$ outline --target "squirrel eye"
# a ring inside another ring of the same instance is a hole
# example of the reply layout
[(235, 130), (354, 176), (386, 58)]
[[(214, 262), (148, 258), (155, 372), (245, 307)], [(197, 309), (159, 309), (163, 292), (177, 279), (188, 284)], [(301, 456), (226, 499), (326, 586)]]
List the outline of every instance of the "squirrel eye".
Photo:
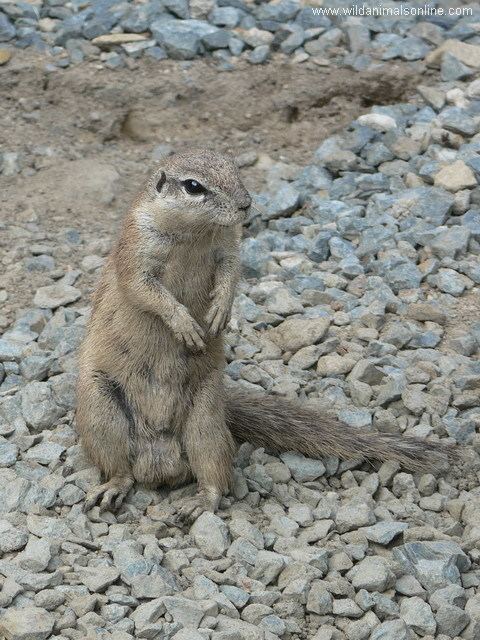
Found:
[(191, 195), (199, 195), (204, 193), (207, 191), (205, 187), (197, 181), (193, 179), (188, 179), (184, 181), (183, 180), (182, 185), (187, 193)]

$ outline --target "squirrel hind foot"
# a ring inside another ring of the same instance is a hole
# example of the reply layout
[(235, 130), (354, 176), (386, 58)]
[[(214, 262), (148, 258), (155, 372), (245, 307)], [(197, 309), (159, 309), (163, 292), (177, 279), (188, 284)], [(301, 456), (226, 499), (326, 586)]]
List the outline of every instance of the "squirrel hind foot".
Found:
[(218, 489), (214, 487), (207, 487), (201, 490), (197, 495), (184, 499), (177, 508), (176, 519), (179, 524), (192, 524), (201, 515), (206, 511), (215, 512), (218, 508), (223, 493)]
[(134, 483), (133, 478), (127, 477), (115, 477), (107, 482), (89, 491), (85, 499), (84, 508), (85, 513), (98, 504), (100, 512), (107, 511), (117, 511), (120, 507)]

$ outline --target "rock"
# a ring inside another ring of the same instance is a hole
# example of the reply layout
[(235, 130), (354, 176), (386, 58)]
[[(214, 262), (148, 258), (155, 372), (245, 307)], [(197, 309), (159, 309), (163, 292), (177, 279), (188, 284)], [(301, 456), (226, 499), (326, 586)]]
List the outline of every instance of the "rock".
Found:
[(330, 254), (330, 241), (332, 237), (332, 233), (328, 231), (320, 231), (313, 240), (311, 247), (307, 254), (309, 258), (313, 261), (318, 263), (323, 262), (327, 260)]
[(377, 591), (381, 592), (391, 587), (395, 582), (395, 576), (384, 558), (377, 556), (373, 556), (365, 558), (357, 564), (347, 573), (347, 577), (356, 589), (365, 589), (368, 591)]
[(241, 252), (241, 258), (244, 275), (248, 278), (259, 277), (266, 274), (268, 261), (270, 258), (270, 250), (267, 244), (255, 238), (248, 238), (242, 243)]
[(378, 544), (387, 545), (395, 538), (408, 528), (409, 525), (407, 523), (391, 521), (384, 521), (360, 530), (367, 539)]
[[(470, 237), (470, 233), (469, 229), (462, 227), (452, 227), (441, 231), (429, 242), (427, 244), (438, 257), (455, 257), (459, 254), (464, 254), (467, 250)], [(438, 230), (443, 229), (440, 226)]]
[(315, 613), (319, 615), (327, 615), (332, 612), (333, 606), (333, 598), (322, 582), (317, 580), (312, 582), (307, 601), (306, 608), (307, 612)]
[(11, 523), (5, 520), (0, 520), (0, 551), (5, 554), (22, 549), (28, 543), (28, 535), (27, 531), (21, 528), (14, 527)]
[(342, 356), (338, 354), (332, 354), (330, 355), (324, 356), (319, 359), (317, 365), (317, 372), (322, 376), (332, 376), (345, 374), (350, 372), (353, 368), (355, 364), (355, 360), (347, 356)]
[(400, 617), (404, 620), (408, 627), (421, 636), (432, 635), (435, 633), (437, 626), (434, 616), (430, 607), (422, 598), (417, 597), (403, 599), (400, 606)]
[(27, 424), (31, 426), (34, 431), (40, 431), (46, 428), (52, 428), (57, 420), (65, 414), (65, 410), (56, 403), (54, 399), (51, 387), (47, 382), (31, 382), (24, 386), (20, 393), (21, 401), (22, 414)]
[(464, 611), (460, 607), (446, 603), (443, 603), (436, 613), (435, 617), (437, 625), (437, 630), (439, 634), (444, 634), (451, 638), (459, 636), (469, 623), (470, 619), (469, 615)]
[(407, 626), (403, 620), (390, 620), (383, 623), (376, 627), (370, 636), (370, 640), (410, 640), (411, 636)]
[(360, 115), (357, 120), (360, 124), (364, 126), (369, 127), (378, 131), (384, 132), (388, 131), (397, 127), (397, 123), (392, 117), (385, 114), (375, 113)]
[(462, 160), (458, 160), (450, 164), (445, 166), (435, 175), (434, 184), (437, 187), (443, 188), (449, 191), (457, 192), (463, 189), (472, 188), (477, 186), (477, 181), (473, 172)]
[(467, 571), (470, 566), (470, 561), (458, 544), (451, 542), (442, 542), (411, 542), (395, 548), (393, 552), (394, 558), (402, 564), (406, 570), (412, 573), (427, 591), (433, 591), (451, 584), (460, 584), (460, 572)]
[(265, 306), (269, 312), (285, 316), (291, 315), (297, 313), (301, 313), (303, 310), (303, 306), (299, 299), (286, 287), (277, 287), (270, 293), (268, 295), (265, 301)]
[(112, 33), (103, 35), (93, 38), (91, 42), (102, 49), (109, 49), (114, 46), (130, 43), (142, 42), (147, 40), (147, 36), (137, 33)]
[(280, 455), (282, 461), (286, 464), (295, 480), (298, 482), (307, 482), (315, 480), (321, 476), (324, 475), (326, 470), (324, 464), (319, 460), (315, 460), (307, 458), (300, 454), (292, 453), (288, 452)]
[(0, 66), (7, 64), (12, 57), (12, 51), (8, 49), (6, 49), (0, 48)]
[(166, 51), (170, 58), (185, 60), (192, 59), (199, 53), (201, 45), (201, 38), (209, 33), (216, 31), (216, 27), (211, 26), (204, 22), (196, 20), (159, 20), (150, 25), (151, 34)]
[(16, 29), (15, 28), (8, 18), (4, 13), (0, 13), (0, 42), (7, 42), (11, 40), (15, 37), (16, 33)]
[(18, 449), (17, 445), (4, 439), (5, 438), (0, 437), (0, 467), (9, 467), (16, 462), (18, 454)]
[(5, 635), (6, 640), (46, 640), (51, 635), (55, 621), (54, 615), (40, 608), (31, 606), (26, 606), (21, 608), (10, 608), (6, 610), (0, 618), (0, 632)]
[(47, 465), (60, 459), (65, 450), (65, 447), (55, 442), (43, 442), (29, 449), (26, 453), (24, 459), (36, 462), (40, 464)]
[(413, 189), (408, 189), (400, 192), (392, 196), (387, 196), (385, 204), (394, 217), (405, 217), (410, 216), (419, 217), (436, 226), (440, 225), (444, 223), (453, 206), (454, 198), (452, 194), (442, 189), (435, 187), (421, 187)]
[(284, 568), (285, 566), (285, 558), (276, 552), (260, 550), (257, 555), (252, 575), (254, 579), (259, 581), (266, 585), (268, 585), (275, 581)]
[(426, 60), (427, 64), (432, 65), (439, 65), (444, 53), (448, 53), (464, 64), (474, 68), (480, 68), (480, 46), (467, 43), (452, 39), (449, 39), (444, 42), (436, 49), (427, 55)]
[(339, 508), (335, 517), (335, 522), (340, 533), (344, 533), (351, 530), (370, 525), (375, 523), (375, 516), (370, 507), (366, 504), (356, 504), (346, 503)]
[(240, 38), (248, 45), (253, 48), (261, 46), (266, 46), (270, 45), (273, 40), (273, 34), (268, 31), (259, 29), (255, 27), (247, 30), (239, 30), (237, 33)]
[(205, 613), (204, 609), (196, 602), (183, 597), (171, 596), (163, 598), (163, 602), (167, 611), (172, 617), (174, 622), (184, 627), (197, 629)]
[(83, 584), (93, 593), (101, 593), (109, 586), (119, 578), (120, 573), (116, 568), (107, 566), (100, 566), (96, 567), (87, 567), (81, 568), (78, 572), (79, 578), (82, 584)]
[(89, 273), (95, 272), (99, 268), (103, 267), (105, 259), (100, 256), (94, 255), (88, 255), (83, 258), (81, 264), (82, 268)]
[(269, 330), (267, 333), (268, 338), (285, 351), (297, 351), (303, 347), (316, 344), (324, 337), (330, 325), (330, 319), (326, 318), (292, 318), (283, 321), (280, 325)]
[(81, 291), (75, 287), (65, 284), (59, 283), (39, 288), (36, 293), (33, 301), (36, 306), (47, 309), (55, 309), (61, 306), (67, 305), (76, 301), (81, 297)]
[(21, 358), (25, 348), (25, 345), (21, 343), (9, 340), (4, 338), (0, 338), (0, 362), (20, 362)]
[(432, 276), (432, 282), (443, 292), (455, 296), (460, 296), (471, 283), (471, 280), (462, 274), (460, 274), (452, 269), (447, 268), (445, 269), (439, 269), (438, 273)]
[(224, 522), (217, 516), (210, 512), (203, 512), (191, 527), (190, 532), (196, 544), (207, 558), (213, 559), (222, 557), (230, 544), (229, 540), (228, 529)]
[(441, 67), (441, 78), (446, 82), (452, 82), (450, 81), (465, 79), (470, 77), (475, 74), (475, 70), (459, 61), (456, 57), (446, 51), (442, 56)]
[[(262, 45), (255, 47), (249, 56), (248, 61), (252, 64), (262, 64), (267, 61), (270, 54), (270, 49), (268, 45)], [(289, 212), (288, 209), (291, 209), (293, 205), (290, 205), (284, 213), (278, 215), (285, 215)], [(271, 217), (277, 217), (277, 215), (272, 215)], [(295, 205), (294, 211), (297, 207)]]
[(268, 201), (262, 216), (265, 220), (269, 220), (283, 216), (287, 216), (296, 211), (300, 205), (300, 192), (291, 184), (287, 182), (281, 182), (279, 186), (275, 189), (274, 197)]
[(418, 302), (407, 305), (406, 317), (423, 322), (431, 321), (441, 325), (444, 325), (447, 321), (447, 314), (441, 306), (433, 302)]
[(50, 544), (46, 538), (37, 538), (31, 535), (23, 552), (20, 557), (20, 566), (27, 571), (30, 571), (35, 573), (43, 571), (46, 569), (52, 557)]

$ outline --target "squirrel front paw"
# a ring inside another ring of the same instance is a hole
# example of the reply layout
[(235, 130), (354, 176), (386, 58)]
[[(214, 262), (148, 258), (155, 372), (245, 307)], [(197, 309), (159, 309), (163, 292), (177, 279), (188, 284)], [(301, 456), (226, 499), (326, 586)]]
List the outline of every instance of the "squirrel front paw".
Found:
[(230, 319), (231, 305), (231, 299), (226, 299), (222, 296), (217, 295), (212, 297), (212, 302), (207, 312), (205, 319), (210, 334), (217, 336), (227, 325)]
[(175, 322), (172, 327), (173, 332), (177, 340), (184, 343), (191, 351), (205, 351), (206, 346), (204, 340), (205, 334), (202, 328), (187, 312), (175, 318)]

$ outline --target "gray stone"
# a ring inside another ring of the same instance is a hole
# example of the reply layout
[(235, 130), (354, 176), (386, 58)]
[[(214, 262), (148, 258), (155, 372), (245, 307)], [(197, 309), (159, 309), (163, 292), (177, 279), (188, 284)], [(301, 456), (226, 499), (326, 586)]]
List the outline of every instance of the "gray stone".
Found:
[(195, 541), (195, 543), (206, 557), (213, 559), (222, 557), (229, 545), (229, 540), (228, 529), (225, 523), (217, 516), (210, 512), (204, 512), (197, 519), (190, 529), (190, 533)]
[(429, 605), (421, 597), (403, 598), (400, 607), (400, 616), (405, 622), (410, 629), (422, 636), (435, 634), (437, 626), (435, 618)]
[(368, 591), (377, 591), (381, 592), (391, 587), (395, 582), (395, 576), (388, 563), (384, 558), (377, 556), (372, 556), (365, 558), (357, 564), (348, 572), (347, 577), (356, 589), (365, 589)]
[[(200, 52), (202, 36), (215, 31), (216, 27), (211, 27), (206, 23), (194, 20), (160, 20), (151, 24), (150, 28), (152, 35), (165, 50), (170, 57), (175, 59), (186, 60), (196, 57)], [(204, 26), (208, 28), (201, 28)]]
[(304, 347), (316, 344), (324, 337), (330, 325), (330, 318), (304, 318), (294, 318), (288, 319), (268, 331), (268, 338), (285, 351), (297, 351)]
[(292, 475), (297, 482), (307, 482), (315, 480), (325, 474), (326, 469), (322, 461), (312, 459), (296, 453), (288, 452), (280, 455), (282, 460), (288, 467)]
[(341, 506), (338, 510), (335, 519), (337, 527), (340, 533), (344, 533), (351, 530), (370, 525), (375, 523), (375, 516), (371, 508), (365, 503), (348, 503)]
[(81, 291), (73, 286), (67, 284), (57, 283), (57, 284), (45, 286), (38, 289), (36, 293), (33, 301), (36, 306), (47, 309), (55, 309), (61, 306), (65, 306), (78, 300), (81, 296)]
[(455, 296), (460, 296), (471, 282), (467, 277), (450, 268), (443, 269), (439, 269), (438, 273), (431, 277), (432, 282), (437, 286), (440, 291)]
[(395, 548), (393, 552), (394, 558), (398, 561), (410, 572), (415, 576), (426, 590), (432, 592), (447, 585), (461, 583), (460, 572), (467, 571), (470, 567), (470, 561), (457, 543), (440, 541), (438, 542), (411, 542)]
[(332, 233), (328, 231), (320, 231), (317, 235), (313, 240), (311, 247), (307, 254), (309, 258), (313, 261), (318, 263), (323, 262), (327, 260), (330, 254), (330, 241), (332, 237)]
[(219, 27), (233, 28), (237, 26), (241, 19), (242, 13), (239, 9), (233, 6), (220, 6), (213, 9), (209, 16), (209, 21), (213, 24)]
[(469, 615), (460, 607), (446, 603), (443, 604), (437, 611), (435, 615), (437, 626), (437, 630), (438, 634), (444, 634), (452, 638), (459, 636), (469, 623), (470, 619)]
[(25, 348), (25, 345), (21, 343), (12, 341), (4, 338), (0, 338), (0, 362), (20, 362), (23, 352)]
[(265, 208), (265, 211), (262, 217), (266, 220), (277, 218), (283, 216), (287, 216), (296, 211), (300, 205), (300, 192), (291, 184), (287, 182), (281, 182), (275, 189), (273, 198), (269, 199)]
[(447, 51), (442, 55), (441, 70), (441, 77), (443, 81), (448, 82), (465, 79), (470, 77), (475, 73), (474, 69), (464, 64)]
[(285, 560), (283, 556), (275, 552), (260, 550), (257, 555), (254, 568), (252, 573), (252, 577), (266, 585), (273, 583), (285, 567)]
[(162, 5), (177, 17), (184, 19), (189, 19), (189, 9), (188, 0), (162, 0)]
[(46, 569), (52, 557), (51, 549), (49, 541), (45, 538), (37, 538), (32, 535), (29, 539), (27, 544), (19, 559), (19, 565), (24, 569), (35, 573), (43, 571)]
[(370, 637), (370, 640), (410, 640), (411, 637), (407, 626), (403, 620), (391, 620), (382, 623), (374, 629)]
[(6, 610), (0, 618), (0, 632), (5, 635), (6, 640), (45, 640), (51, 635), (55, 621), (54, 615), (38, 607), (27, 606), (20, 608), (10, 608)]
[(5, 467), (9, 467), (13, 465), (16, 461), (19, 453), (18, 446), (2, 437), (0, 437), (0, 468)]
[(36, 462), (43, 465), (47, 465), (60, 459), (65, 450), (65, 447), (55, 442), (45, 441), (29, 449), (24, 456), (25, 459)]
[(22, 549), (28, 543), (28, 532), (22, 528), (15, 527), (9, 522), (5, 520), (0, 520), (0, 551), (6, 554), (15, 551)]
[(326, 588), (324, 583), (320, 581), (313, 581), (310, 588), (307, 601), (306, 608), (307, 611), (319, 615), (327, 615), (331, 613), (333, 608), (333, 598), (330, 592)]
[(417, 188), (404, 190), (392, 196), (383, 197), (378, 201), (395, 217), (419, 217), (437, 226), (443, 224), (451, 210), (454, 202), (454, 196), (448, 192), (435, 187), (419, 187)]
[(16, 29), (5, 14), (0, 13), (0, 42), (7, 42), (11, 40), (15, 37), (16, 33)]
[(360, 530), (363, 535), (369, 540), (378, 544), (387, 545), (395, 538), (408, 528), (409, 525), (407, 523), (391, 521), (384, 521)]
[(171, 596), (163, 598), (163, 601), (167, 611), (172, 617), (174, 621), (184, 627), (197, 629), (205, 613), (204, 609), (196, 602), (180, 596)]
[(102, 592), (119, 578), (120, 573), (116, 568), (108, 566), (99, 566), (95, 567), (86, 567), (82, 568), (78, 571), (78, 575), (81, 582), (83, 584), (93, 593), (100, 593)]
[(150, 571), (152, 567), (151, 563), (144, 558), (141, 545), (133, 541), (121, 542), (113, 548), (113, 556), (114, 564), (121, 574), (122, 580), (128, 584), (131, 584), (131, 579), (139, 575), (147, 575)]
[(24, 387), (21, 391), (21, 401), (22, 413), (25, 420), (36, 432), (46, 428), (52, 428), (57, 420), (65, 414), (65, 410), (55, 402), (50, 385), (46, 382), (31, 382)]

